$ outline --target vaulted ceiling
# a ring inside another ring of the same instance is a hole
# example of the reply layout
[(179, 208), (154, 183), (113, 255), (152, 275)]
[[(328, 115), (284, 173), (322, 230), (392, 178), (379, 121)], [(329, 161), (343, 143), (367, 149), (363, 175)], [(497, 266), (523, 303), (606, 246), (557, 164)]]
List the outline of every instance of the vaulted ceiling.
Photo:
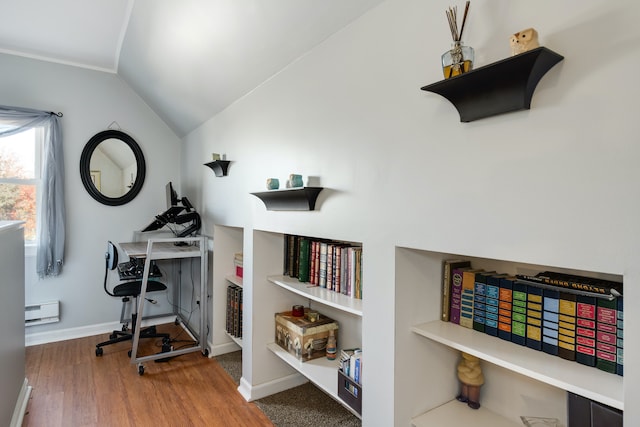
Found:
[(79, 0), (15, 0), (0, 2), (0, 53), (13, 54), (119, 74), (181, 138), (271, 77), (290, 63), (379, 3), (384, 0)]

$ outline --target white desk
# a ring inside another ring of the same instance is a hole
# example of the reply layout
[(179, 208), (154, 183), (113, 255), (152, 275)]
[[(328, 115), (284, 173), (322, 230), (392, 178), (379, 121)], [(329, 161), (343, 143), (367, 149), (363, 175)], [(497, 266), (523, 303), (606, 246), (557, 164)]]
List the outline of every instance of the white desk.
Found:
[[(141, 291), (138, 304), (138, 317), (136, 322), (131, 355), (131, 364), (138, 364), (138, 371), (141, 376), (144, 372), (144, 362), (172, 357), (201, 350), (204, 356), (208, 355), (206, 336), (197, 336), (205, 334), (207, 321), (207, 309), (208, 305), (207, 296), (207, 238), (203, 236), (195, 237), (150, 239), (145, 242), (128, 242), (119, 244), (122, 250), (130, 257), (145, 258)], [(150, 265), (152, 260), (161, 260), (189, 258), (199, 257), (201, 269), (200, 280), (200, 302), (199, 306), (200, 312), (199, 327), (200, 335), (190, 329), (188, 322), (181, 318), (181, 314), (177, 313), (177, 318), (198, 341), (196, 346), (167, 352), (138, 357), (137, 353), (147, 284), (149, 277)], [(183, 243), (185, 246), (177, 246), (176, 243)]]

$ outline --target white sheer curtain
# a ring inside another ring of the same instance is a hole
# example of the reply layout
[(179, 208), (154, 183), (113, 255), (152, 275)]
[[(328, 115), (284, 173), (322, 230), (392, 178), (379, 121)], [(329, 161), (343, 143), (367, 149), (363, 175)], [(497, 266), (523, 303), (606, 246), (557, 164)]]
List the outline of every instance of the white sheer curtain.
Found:
[(6, 136), (22, 132), (35, 127), (41, 127), (44, 131), (44, 143), (42, 155), (42, 182), (39, 200), (36, 272), (40, 278), (59, 275), (62, 271), (64, 260), (65, 234), (64, 177), (64, 164), (61, 131), (59, 121), (61, 114), (24, 108), (0, 106), (0, 136)]

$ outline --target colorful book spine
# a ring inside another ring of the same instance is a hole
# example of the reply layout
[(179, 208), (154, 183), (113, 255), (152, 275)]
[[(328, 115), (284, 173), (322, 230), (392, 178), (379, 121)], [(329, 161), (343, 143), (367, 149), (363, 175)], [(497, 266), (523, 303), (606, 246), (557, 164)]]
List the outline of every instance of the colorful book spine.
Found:
[(559, 302), (560, 292), (556, 289), (545, 289), (543, 291), (543, 307), (542, 330), (542, 351), (552, 355), (558, 355), (559, 318)]
[(623, 312), (623, 297), (618, 297), (617, 300), (617, 358), (616, 373), (621, 376), (623, 376)]
[(468, 328), (473, 328), (473, 316), (474, 294), (475, 279), (477, 271), (473, 270), (468, 270), (463, 272), (460, 307), (460, 318), (459, 325)]
[(498, 333), (498, 337), (507, 341), (511, 341), (512, 321), (513, 297), (513, 282), (516, 278), (513, 276), (508, 276), (500, 278), (499, 303), (499, 314)]
[(450, 322), (457, 324), (460, 324), (460, 309), (462, 289), (463, 273), (467, 268), (457, 268), (453, 270), (452, 283), (451, 295), (450, 316)]
[(485, 333), (492, 336), (498, 336), (499, 310), (500, 279), (506, 275), (495, 274), (487, 275), (486, 284), (486, 314)]
[(318, 275), (317, 277), (318, 250), (318, 246), (319, 242), (316, 240), (311, 240), (310, 245), (310, 262), (309, 283), (312, 285), (317, 285)]
[(511, 341), (520, 345), (526, 345), (526, 336), (527, 328), (526, 330), (527, 308), (527, 285), (518, 281), (514, 281), (512, 291), (512, 322)]
[(611, 300), (602, 298), (598, 298), (596, 305), (596, 366), (597, 368), (610, 373), (615, 373), (617, 361), (616, 359), (617, 351), (617, 303), (615, 299)]
[(527, 313), (526, 318), (527, 325), (526, 342), (526, 346), (533, 349), (538, 350), (542, 350), (542, 305), (543, 301), (542, 288), (531, 286), (527, 286)]
[(596, 365), (596, 298), (591, 296), (581, 295), (576, 295), (576, 361), (584, 365), (592, 367)]
[(475, 280), (475, 273), (470, 270), (463, 273), (460, 301), (460, 318), (459, 322), (460, 326), (470, 328), (472, 327), (473, 305), (473, 284)]
[(486, 283), (487, 275), (484, 273), (478, 273), (475, 278), (474, 289), (473, 321), (473, 329), (480, 332), (484, 332), (485, 328), (486, 312)]
[(442, 276), (443, 280), (441, 298), (441, 320), (448, 322), (450, 319), (449, 309), (450, 311), (450, 299), (452, 283), (452, 270), (456, 268), (470, 267), (470, 262), (467, 260), (455, 259), (443, 260), (443, 269)]
[(575, 361), (576, 357), (576, 317), (577, 313), (576, 300), (576, 294), (560, 291), (559, 296), (558, 349), (558, 356), (566, 360)]

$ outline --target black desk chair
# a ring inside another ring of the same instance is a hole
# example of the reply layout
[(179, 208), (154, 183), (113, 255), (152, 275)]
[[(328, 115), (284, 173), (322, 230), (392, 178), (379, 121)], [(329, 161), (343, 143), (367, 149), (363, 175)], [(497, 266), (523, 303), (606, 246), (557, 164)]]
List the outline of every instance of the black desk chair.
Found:
[[(105, 266), (104, 289), (108, 295), (122, 298), (123, 304), (129, 302), (132, 298), (134, 299), (131, 311), (131, 330), (129, 331), (125, 322), (121, 330), (114, 330), (107, 341), (102, 342), (96, 345), (96, 356), (102, 356), (104, 346), (124, 341), (133, 340), (137, 319), (138, 298), (141, 292), (142, 286), (142, 280), (127, 280), (114, 287), (110, 292), (107, 286), (108, 271), (116, 269), (118, 265), (118, 252), (116, 246), (109, 240), (107, 252), (105, 254)], [(162, 352), (170, 351), (170, 335), (165, 333), (157, 333), (155, 326), (151, 326), (140, 331), (140, 338), (163, 338)], [(155, 280), (150, 280), (147, 284), (147, 292), (151, 292), (162, 291), (167, 289), (166, 285)], [(129, 356), (131, 356), (131, 350), (129, 350)]]

